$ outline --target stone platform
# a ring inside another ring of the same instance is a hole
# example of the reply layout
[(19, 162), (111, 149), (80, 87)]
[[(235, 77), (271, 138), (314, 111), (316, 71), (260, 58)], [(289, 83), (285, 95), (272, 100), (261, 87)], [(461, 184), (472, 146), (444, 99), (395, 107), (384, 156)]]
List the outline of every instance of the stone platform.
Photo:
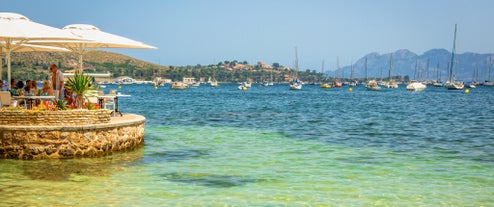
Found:
[(66, 124), (71, 121), (58, 120), (65, 123), (55, 126), (52, 124), (47, 124), (43, 125), (39, 123), (35, 125), (0, 125), (0, 158), (7, 159), (24, 159), (28, 160), (39, 159), (50, 159), (100, 156), (114, 152), (129, 150), (137, 147), (143, 143), (144, 139), (144, 129), (145, 117), (133, 114), (125, 114), (121, 117), (111, 117), (104, 112), (97, 112), (97, 116), (93, 115), (94, 119), (103, 121), (89, 121), (83, 124)]

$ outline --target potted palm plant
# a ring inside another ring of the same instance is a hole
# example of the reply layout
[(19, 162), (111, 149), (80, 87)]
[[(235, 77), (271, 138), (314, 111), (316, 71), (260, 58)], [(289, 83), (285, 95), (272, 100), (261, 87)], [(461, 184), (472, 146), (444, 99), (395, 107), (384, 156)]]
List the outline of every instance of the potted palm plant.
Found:
[(73, 77), (69, 78), (66, 85), (66, 89), (72, 91), (75, 95), (76, 105), (78, 109), (82, 109), (84, 102), (85, 99), (87, 99), (87, 94), (89, 90), (93, 90), (93, 86), (91, 86), (92, 78), (84, 74), (79, 72), (75, 72)]

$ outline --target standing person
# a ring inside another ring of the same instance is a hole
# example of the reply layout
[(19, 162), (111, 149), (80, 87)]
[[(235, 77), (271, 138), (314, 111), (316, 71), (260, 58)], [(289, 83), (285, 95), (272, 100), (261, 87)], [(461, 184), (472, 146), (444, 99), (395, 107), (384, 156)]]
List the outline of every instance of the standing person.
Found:
[(56, 65), (55, 64), (51, 64), (49, 68), (52, 72), (53, 73), (52, 78), (52, 89), (58, 91), (58, 94), (54, 94), (57, 98), (58, 99), (64, 99), (64, 78), (63, 73), (59, 70), (58, 70)]

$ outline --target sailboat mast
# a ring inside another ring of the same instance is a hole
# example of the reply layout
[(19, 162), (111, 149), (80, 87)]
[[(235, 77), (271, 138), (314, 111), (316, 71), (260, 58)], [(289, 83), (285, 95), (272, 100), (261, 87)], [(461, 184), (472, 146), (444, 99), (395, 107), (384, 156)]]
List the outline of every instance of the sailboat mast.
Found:
[(427, 61), (426, 70), (426, 78), (425, 76), (426, 80), (430, 80), (429, 77), (429, 73), (430, 67), (429, 69), (430, 65), (429, 67), (430, 63), (430, 59), (428, 57)]
[(324, 65), (324, 59), (322, 62), (322, 73), (323, 81), (325, 81), (324, 67), (325, 63)]
[(351, 80), (355, 79), (354, 78), (354, 65), (352, 62), (351, 69)]
[(324, 62), (325, 63), (323, 59), (322, 64), (322, 72), (324, 76), (324, 64), (325, 66)]
[(296, 46), (295, 48), (295, 68), (297, 72), (298, 70), (298, 50)]
[(490, 56), (489, 60), (488, 75), (488, 81), (492, 80), (491, 79), (491, 70), (492, 56)]
[(389, 80), (391, 83), (392, 79), (392, 71), (393, 67), (392, 64), (393, 56), (391, 53), (390, 57), (390, 61), (389, 76)]
[(299, 74), (297, 74), (299, 69), (298, 68), (298, 50), (296, 46), (295, 48), (295, 78), (297, 78), (297, 75)]
[(337, 79), (341, 78), (340, 77), (340, 72), (341, 74), (339, 63), (339, 58), (337, 55)]
[(436, 74), (436, 80), (439, 84), (440, 80), (440, 74), (439, 63), (438, 61), (437, 66), (436, 71), (437, 69)]
[(367, 58), (365, 58), (365, 66), (363, 67), (365, 67), (366, 81), (368, 81), (368, 77), (367, 64)]
[(418, 65), (418, 61), (416, 58), (415, 70), (414, 71), (414, 75), (413, 79), (416, 80), (417, 80), (417, 75)]
[(454, 38), (452, 52), (451, 62), (449, 70), (450, 75), (449, 80), (450, 82), (454, 82), (453, 77), (453, 70), (455, 58), (456, 48), (456, 42), (457, 28), (457, 24), (455, 24)]

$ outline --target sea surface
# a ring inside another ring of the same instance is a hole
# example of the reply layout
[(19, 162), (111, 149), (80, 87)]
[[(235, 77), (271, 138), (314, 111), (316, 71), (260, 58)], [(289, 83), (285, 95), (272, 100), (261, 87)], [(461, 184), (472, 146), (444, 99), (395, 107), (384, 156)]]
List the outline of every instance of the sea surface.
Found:
[(116, 89), (123, 94), (132, 96), (119, 98), (120, 112), (138, 114), (146, 117), (144, 145), (134, 150), (96, 158), (27, 161), (23, 160), (0, 160), (0, 206), (494, 206), (494, 87), (479, 87), (466, 92), (430, 87), (421, 92), (408, 92), (403, 84), (397, 89), (384, 89), (380, 91), (368, 91), (362, 86), (356, 86), (351, 93), (347, 85), (341, 88), (322, 89), (317, 85), (305, 85), (301, 91), (291, 91), (285, 83), (268, 87), (256, 85), (246, 91), (239, 91), (236, 84), (221, 84), (215, 89), (208, 85), (182, 90), (172, 90), (167, 86), (156, 89), (149, 85), (109, 85), (104, 90)]

